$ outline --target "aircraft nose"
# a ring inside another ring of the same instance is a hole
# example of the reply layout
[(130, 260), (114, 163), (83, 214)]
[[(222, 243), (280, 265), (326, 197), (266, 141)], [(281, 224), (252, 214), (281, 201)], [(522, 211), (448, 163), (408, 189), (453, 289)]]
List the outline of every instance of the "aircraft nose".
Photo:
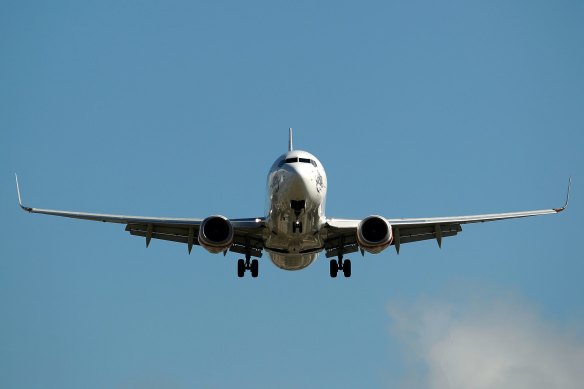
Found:
[(287, 169), (289, 173), (288, 174), (301, 176), (302, 174), (302, 165), (298, 163), (295, 163), (287, 165)]
[(290, 196), (300, 199), (305, 199), (308, 195), (308, 189), (306, 179), (307, 181), (306, 173), (302, 171), (302, 167), (291, 165), (288, 169), (288, 174), (287, 181), (289, 184), (288, 188)]

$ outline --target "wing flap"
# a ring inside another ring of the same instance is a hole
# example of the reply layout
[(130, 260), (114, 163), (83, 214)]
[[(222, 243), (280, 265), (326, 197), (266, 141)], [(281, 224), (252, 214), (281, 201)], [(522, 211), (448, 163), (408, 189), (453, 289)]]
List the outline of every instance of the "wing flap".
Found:
[(428, 229), (421, 229), (417, 228), (413, 229), (403, 228), (399, 228), (396, 233), (396, 228), (394, 228), (394, 240), (393, 245), (398, 246), (401, 244), (409, 243), (426, 240), (437, 239), (454, 236), (463, 230), (460, 225), (448, 225), (446, 229), (440, 226), (440, 233), (436, 233), (436, 228)]
[[(162, 233), (153, 232), (150, 238), (169, 241), (181, 243), (188, 243), (188, 238), (184, 236), (175, 235), (171, 235)], [(137, 230), (129, 230), (130, 234), (134, 236), (147, 237), (148, 233), (147, 231)], [(196, 240), (192, 243), (198, 245), (198, 241)]]
[[(196, 232), (198, 233), (198, 226), (176, 226), (160, 224), (152, 224), (152, 233), (156, 233), (160, 234), (178, 236), (188, 237), (189, 229), (190, 227), (194, 227)], [(128, 224), (125, 230), (130, 232), (135, 231), (148, 232), (148, 224)]]

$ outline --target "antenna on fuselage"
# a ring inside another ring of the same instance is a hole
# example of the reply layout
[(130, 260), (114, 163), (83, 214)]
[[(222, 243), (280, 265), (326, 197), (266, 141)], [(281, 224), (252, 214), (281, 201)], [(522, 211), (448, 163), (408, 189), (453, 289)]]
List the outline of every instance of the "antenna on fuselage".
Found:
[(289, 151), (293, 151), (293, 133), (292, 128), (289, 128)]

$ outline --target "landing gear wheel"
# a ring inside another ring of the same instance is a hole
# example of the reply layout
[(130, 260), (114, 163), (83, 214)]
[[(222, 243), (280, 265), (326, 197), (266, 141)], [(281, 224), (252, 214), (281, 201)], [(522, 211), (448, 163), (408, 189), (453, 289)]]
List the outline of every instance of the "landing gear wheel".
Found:
[(250, 267), (252, 277), (254, 278), (258, 277), (259, 269), (259, 263), (257, 259), (255, 259), (251, 261), (251, 269)]
[(245, 270), (246, 270), (245, 266), (245, 262), (243, 259), (239, 259), (237, 265), (237, 274), (239, 278), (245, 277), (244, 276)]
[(337, 261), (333, 259), (333, 260), (330, 261), (330, 275), (332, 278), (336, 278), (338, 273), (339, 267)]
[(347, 278), (351, 277), (351, 261), (348, 259), (343, 262), (343, 272), (345, 277)]

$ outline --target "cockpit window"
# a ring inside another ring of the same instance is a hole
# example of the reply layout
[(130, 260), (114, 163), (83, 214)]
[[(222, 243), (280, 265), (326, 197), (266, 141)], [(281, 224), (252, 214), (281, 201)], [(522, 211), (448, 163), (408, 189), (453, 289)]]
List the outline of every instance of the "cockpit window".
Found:
[(294, 163), (299, 163), (297, 162), (304, 163), (309, 163), (316, 167), (317, 165), (315, 161), (311, 159), (294, 157), (295, 158), (288, 158), (279, 162), (277, 167), (281, 167), (285, 164)]

